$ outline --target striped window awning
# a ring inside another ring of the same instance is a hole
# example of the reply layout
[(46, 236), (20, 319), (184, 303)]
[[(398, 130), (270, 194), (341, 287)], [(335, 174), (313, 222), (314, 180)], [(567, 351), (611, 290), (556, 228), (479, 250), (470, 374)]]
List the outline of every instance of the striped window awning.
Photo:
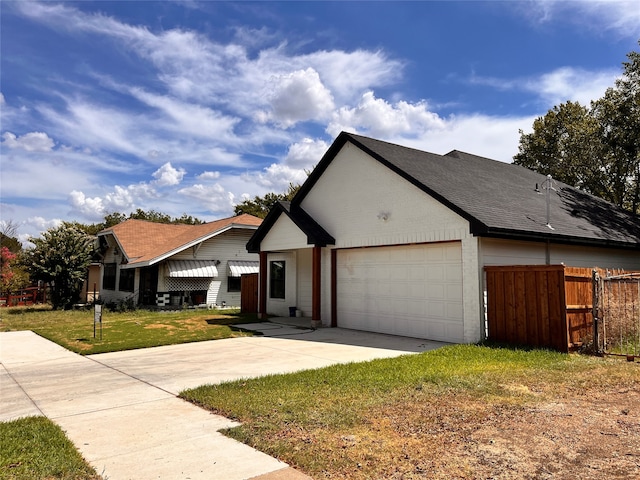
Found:
[(216, 261), (198, 260), (172, 260), (167, 262), (169, 273), (169, 277), (174, 278), (211, 278), (219, 276), (216, 266)]
[(243, 274), (250, 274), (259, 272), (259, 261), (229, 261), (228, 265), (229, 267), (229, 276), (234, 277), (239, 277)]

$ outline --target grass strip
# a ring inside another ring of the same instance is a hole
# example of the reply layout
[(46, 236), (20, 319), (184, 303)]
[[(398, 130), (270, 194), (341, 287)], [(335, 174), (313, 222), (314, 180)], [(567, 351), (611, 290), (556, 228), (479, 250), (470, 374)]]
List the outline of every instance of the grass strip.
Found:
[(51, 479), (70, 480), (96, 480), (101, 478), (92, 467), (88, 465), (72, 443), (58, 426), (44, 417), (27, 417), (12, 421), (0, 423), (0, 479), (23, 480)]
[(126, 350), (251, 335), (252, 334), (231, 328), (232, 324), (256, 322), (256, 315), (244, 315), (235, 310), (184, 310), (172, 312), (152, 311), (142, 309), (125, 312), (104, 312), (102, 319), (102, 333), (97, 323), (94, 338), (94, 317), (93, 310), (73, 310), (65, 311), (48, 308), (26, 308), (4, 308), (0, 310), (0, 332), (7, 331), (30, 330), (70, 350), (80, 354), (92, 354)]

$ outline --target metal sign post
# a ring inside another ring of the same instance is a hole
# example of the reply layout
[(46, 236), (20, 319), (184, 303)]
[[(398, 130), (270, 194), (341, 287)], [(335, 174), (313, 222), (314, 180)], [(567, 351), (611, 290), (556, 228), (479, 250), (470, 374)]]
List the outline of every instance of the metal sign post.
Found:
[(102, 340), (102, 305), (100, 304), (94, 304), (94, 340), (96, 337), (96, 324), (100, 324), (100, 340)]

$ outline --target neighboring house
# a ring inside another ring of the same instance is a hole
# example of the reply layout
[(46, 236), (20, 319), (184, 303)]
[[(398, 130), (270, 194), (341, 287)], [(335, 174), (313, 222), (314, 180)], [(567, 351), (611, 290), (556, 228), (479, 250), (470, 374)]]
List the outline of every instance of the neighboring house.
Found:
[(286, 316), (293, 305), (311, 319), (311, 325), (333, 326), (453, 342), (477, 342), (485, 336), (484, 265), (560, 264), (589, 267), (640, 269), (640, 218), (605, 201), (558, 182), (551, 182), (552, 190), (547, 188), (548, 178), (525, 168), (457, 151), (438, 155), (342, 132), (291, 201), (276, 204), (246, 246), (249, 251), (260, 254), (259, 312)]
[(89, 266), (87, 270), (87, 277), (84, 282), (81, 294), (80, 302), (86, 304), (91, 304), (99, 297), (101, 281), (102, 263), (95, 259)]
[(262, 219), (246, 214), (198, 225), (164, 224), (131, 219), (99, 232), (98, 236), (103, 251), (102, 280), (99, 290), (101, 299), (106, 303), (132, 300), (137, 305), (164, 307), (176, 305), (240, 306), (240, 276), (244, 273), (254, 273), (258, 271), (258, 256), (247, 252), (246, 243), (261, 223)]

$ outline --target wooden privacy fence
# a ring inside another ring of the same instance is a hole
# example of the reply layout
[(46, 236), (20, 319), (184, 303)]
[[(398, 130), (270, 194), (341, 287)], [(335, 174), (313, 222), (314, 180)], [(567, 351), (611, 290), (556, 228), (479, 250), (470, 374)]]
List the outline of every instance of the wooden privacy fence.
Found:
[(492, 341), (551, 349), (566, 352), (591, 342), (593, 335), (593, 269), (569, 267), (562, 265), (529, 265), (525, 266), (485, 266), (487, 297), (487, 338)]

